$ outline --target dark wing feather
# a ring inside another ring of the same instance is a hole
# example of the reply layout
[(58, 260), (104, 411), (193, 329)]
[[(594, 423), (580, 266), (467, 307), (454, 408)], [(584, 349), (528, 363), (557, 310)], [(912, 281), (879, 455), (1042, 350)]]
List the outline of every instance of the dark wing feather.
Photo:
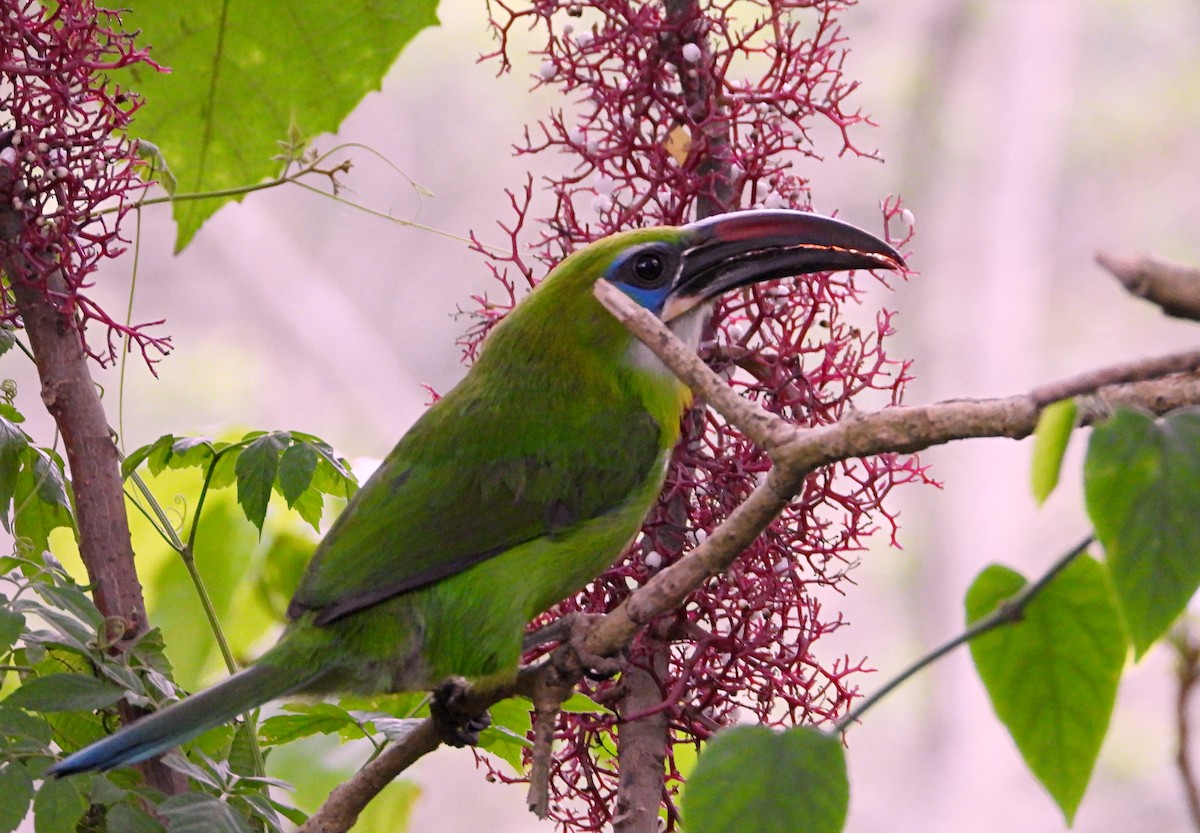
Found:
[(472, 398), (467, 391), (455, 390), (426, 413), (355, 496), (322, 542), (289, 606), (291, 619), (317, 609), (316, 624), (325, 624), (400, 595), (438, 582), (522, 543), (559, 532), (618, 507), (649, 478), (658, 476), (661, 452), (659, 426), (649, 414), (614, 396), (608, 409), (567, 418), (570, 408), (553, 409), (559, 413), (510, 412)]

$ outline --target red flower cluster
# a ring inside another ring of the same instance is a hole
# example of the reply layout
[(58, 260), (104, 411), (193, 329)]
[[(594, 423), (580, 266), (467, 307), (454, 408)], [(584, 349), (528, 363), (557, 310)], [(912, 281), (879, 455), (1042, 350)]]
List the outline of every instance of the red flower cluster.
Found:
[[(515, 303), (516, 283), (536, 280), (526, 249), (544, 267), (587, 242), (628, 227), (678, 223), (743, 206), (810, 208), (808, 184), (793, 166), (818, 155), (809, 138), (814, 122), (832, 122), (843, 142), (837, 152), (861, 154), (847, 131), (868, 118), (845, 104), (856, 83), (842, 75), (846, 51), (836, 16), (848, 3), (831, 0), (761, 0), (734, 4), (725, 0), (593, 0), (587, 3), (538, 0), (520, 10), (492, 0), (499, 49), (489, 56), (509, 70), (510, 35), (522, 24), (544, 37), (533, 86), (555, 85), (573, 102), (526, 132), (517, 154), (563, 153), (570, 169), (545, 183), (554, 203), (550, 216), (533, 219), (534, 180), (510, 198), (517, 220), (505, 229), (512, 241), (512, 253), (489, 258), (504, 291), (499, 302), (478, 296), (480, 323), (463, 342), (469, 359), (486, 330)], [(929, 480), (916, 458), (888, 455), (831, 466), (813, 474), (791, 508), (724, 574), (694, 593), (686, 607), (650, 626), (631, 650), (630, 662), (650, 672), (662, 693), (659, 705), (638, 714), (623, 713), (622, 680), (594, 684), (589, 694), (617, 714), (564, 714), (552, 780), (552, 814), (564, 829), (599, 830), (608, 827), (618, 784), (613, 728), (651, 713), (667, 714), (670, 780), (663, 797), (674, 828), (675, 747), (695, 743), (742, 717), (774, 725), (821, 724), (843, 714), (857, 689), (850, 677), (864, 665), (847, 657), (822, 660), (813, 651), (818, 639), (844, 624), (809, 592), (816, 587), (836, 590), (880, 524), (893, 541), (897, 525), (882, 501), (895, 485)], [(909, 364), (887, 358), (883, 341), (892, 333), (890, 312), (882, 310), (855, 324), (861, 294), (852, 275), (837, 273), (749, 287), (719, 304), (701, 352), (741, 392), (799, 425), (824, 425), (843, 417), (854, 401), (871, 408), (900, 402)], [(662, 497), (626, 558), (578, 596), (548, 614), (607, 611), (723, 520), (769, 470), (770, 459), (713, 412), (690, 414)], [(912, 230), (897, 200), (884, 203), (884, 224)]]
[[(112, 81), (110, 73), (136, 63), (158, 69), (144, 50), (135, 48), (132, 35), (121, 32), (119, 13), (96, 8), (92, 0), (60, 0), (54, 4), (28, 0), (9, 0), (0, 23), (0, 71), (3, 75), (3, 107), (0, 113), (0, 261), (10, 280), (35, 282), (58, 309), (78, 327), (86, 351), (103, 364), (115, 360), (122, 335), (128, 335), (149, 362), (169, 349), (169, 339), (146, 334), (145, 328), (162, 322), (132, 326), (118, 322), (85, 294), (100, 260), (121, 254), (127, 241), (119, 233), (121, 220), (147, 184), (137, 178), (137, 147), (123, 134), (141, 101)], [(90, 320), (108, 328), (104, 345), (88, 344), (82, 333)], [(0, 295), (0, 321), (14, 322), (18, 314), (8, 294)]]

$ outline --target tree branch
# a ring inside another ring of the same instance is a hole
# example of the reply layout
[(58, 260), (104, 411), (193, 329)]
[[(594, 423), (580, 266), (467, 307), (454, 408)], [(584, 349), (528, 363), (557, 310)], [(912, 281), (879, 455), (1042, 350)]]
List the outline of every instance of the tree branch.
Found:
[(1125, 289), (1131, 294), (1156, 304), (1168, 316), (1200, 321), (1200, 268), (1180, 263), (1150, 253), (1126, 256), (1100, 251), (1095, 256), (1095, 260), (1118, 279)]
[[(25, 265), (10, 258), (0, 265), (7, 276), (31, 346), (42, 387), (41, 397), (61, 433), (72, 483), (80, 552), (92, 586), (94, 601), (108, 623), (107, 643), (117, 647), (143, 633), (148, 626), (141, 586), (135, 568), (117, 452), (75, 322), (54, 306), (48, 294), (56, 289), (31, 280)], [(138, 765), (150, 786), (172, 795), (186, 790), (186, 777), (155, 760)], [(119, 707), (122, 723), (130, 723), (144, 713), (122, 700)], [(62, 273), (52, 272), (46, 284), (63, 283)]]
[[(1093, 395), (1079, 404), (1080, 426), (1104, 419), (1115, 405), (1133, 405), (1158, 414), (1200, 402), (1200, 376), (1194, 352), (1175, 354), (1101, 369), (1051, 383), (1011, 397), (976, 400), (950, 400), (923, 406), (895, 407), (875, 412), (853, 414), (835, 424), (813, 428), (794, 427), (738, 396), (651, 315), (606, 281), (599, 281), (595, 292), (599, 300), (687, 384), (747, 436), (762, 444), (776, 462), (763, 483), (705, 540), (674, 563), (663, 568), (611, 612), (589, 622), (579, 641), (582, 652), (609, 657), (625, 648), (647, 622), (684, 604), (691, 592), (711, 576), (726, 570), (744, 549), (777, 517), (814, 469), (842, 460), (888, 453), (909, 453), (961, 439), (989, 437), (1023, 438), (1033, 433), (1041, 408), (1063, 396)], [(336, 790), (338, 813), (321, 808), (301, 833), (343, 833), (348, 827), (327, 825), (330, 818), (352, 819), (387, 782), (437, 745), (432, 723), (428, 721), (404, 741), (391, 748)], [(512, 686), (472, 692), (470, 701), (481, 710), (517, 692), (532, 697), (542, 675), (553, 675), (566, 692), (580, 675), (554, 658), (522, 669)], [(563, 644), (555, 653), (571, 650)]]

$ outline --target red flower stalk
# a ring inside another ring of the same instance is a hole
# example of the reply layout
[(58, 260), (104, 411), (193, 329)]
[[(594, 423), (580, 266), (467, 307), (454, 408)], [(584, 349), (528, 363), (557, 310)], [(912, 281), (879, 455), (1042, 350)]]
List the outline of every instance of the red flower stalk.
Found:
[[(115, 360), (122, 335), (128, 336), (149, 363), (169, 349), (169, 339), (148, 334), (145, 328), (162, 322), (129, 326), (117, 321), (86, 294), (101, 259), (119, 256), (128, 241), (119, 234), (120, 222), (147, 184), (136, 176), (137, 148), (124, 134), (141, 101), (112, 81), (108, 73), (139, 62), (158, 69), (144, 50), (135, 48), (132, 35), (122, 32), (118, 12), (96, 8), (92, 0), (64, 0), (50, 5), (33, 0), (9, 0), (0, 23), (0, 71), (3, 75), (4, 102), (0, 118), (0, 260), (11, 272), (9, 279), (35, 283), (57, 310), (78, 328), (85, 351), (102, 364)], [(89, 320), (104, 325), (108, 336), (102, 345), (89, 344), (83, 334)], [(0, 293), (0, 322), (15, 322), (18, 314), (10, 295)]]
[[(525, 255), (531, 226), (533, 259), (546, 266), (585, 243), (625, 228), (675, 223), (751, 205), (810, 209), (808, 182), (794, 170), (797, 162), (819, 158), (809, 136), (814, 123), (824, 120), (838, 128), (842, 152), (869, 156), (853, 144), (849, 128), (868, 119), (846, 101), (857, 85), (842, 74), (846, 51), (836, 15), (850, 3), (833, 0), (761, 0), (737, 4), (716, 0), (594, 0), (588, 3), (536, 0), (523, 10), (492, 0), (499, 47), (489, 56), (509, 71), (509, 35), (522, 23), (543, 37), (534, 87), (554, 85), (575, 102), (574, 110), (556, 110), (525, 135), (517, 154), (562, 153), (571, 168), (545, 183), (555, 202), (552, 213), (531, 223), (532, 177), (511, 201), (517, 220), (504, 228), (513, 243), (510, 255), (489, 256), (503, 295), (499, 302), (478, 296), (480, 323), (463, 341), (469, 359), (487, 329), (513, 305), (517, 292), (511, 266), (532, 286), (535, 270)], [(564, 830), (599, 830), (609, 826), (619, 797), (613, 729), (656, 714), (665, 717), (664, 751), (670, 779), (662, 794), (670, 829), (677, 823), (673, 799), (680, 782), (673, 752), (678, 744), (697, 744), (721, 727), (746, 717), (771, 725), (822, 724), (844, 713), (857, 689), (851, 675), (865, 667), (847, 656), (823, 661), (813, 650), (819, 638), (845, 624), (808, 592), (813, 588), (840, 589), (866, 542), (882, 526), (894, 544), (897, 523), (883, 502), (894, 485), (930, 481), (915, 457), (888, 455), (831, 466), (815, 473), (787, 512), (724, 574), (695, 592), (686, 606), (648, 628), (631, 649), (630, 663), (648, 673), (658, 689), (653, 706), (630, 713), (627, 676), (590, 686), (590, 695), (617, 714), (563, 714), (551, 786), (553, 815)], [(854, 274), (809, 275), (769, 286), (754, 285), (718, 304), (702, 353), (739, 391), (802, 426), (836, 422), (855, 401), (875, 406), (900, 402), (909, 363), (887, 358), (883, 342), (892, 332), (890, 311), (882, 310), (857, 323), (851, 320), (861, 301)], [(725, 518), (767, 472), (770, 459), (713, 412), (690, 414), (661, 498), (626, 557), (586, 590), (546, 615), (607, 611)], [(897, 200), (884, 203), (885, 226), (903, 212)]]

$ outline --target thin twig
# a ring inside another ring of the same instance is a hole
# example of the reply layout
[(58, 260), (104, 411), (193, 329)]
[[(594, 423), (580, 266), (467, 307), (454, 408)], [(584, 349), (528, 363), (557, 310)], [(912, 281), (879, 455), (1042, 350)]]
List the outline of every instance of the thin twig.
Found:
[(1197, 782), (1197, 775), (1191, 757), (1191, 725), (1189, 707), (1191, 697), (1200, 681), (1200, 646), (1189, 627), (1186, 616), (1172, 634), (1170, 641), (1177, 654), (1177, 670), (1178, 686), (1176, 694), (1176, 717), (1177, 737), (1176, 762), (1193, 826), (1196, 830), (1200, 832), (1200, 786)]
[(1085, 552), (1095, 539), (1090, 534), (1084, 540), (1062, 556), (1035, 582), (1025, 585), (1020, 592), (1000, 605), (991, 613), (977, 621), (958, 635), (919, 659), (890, 680), (880, 689), (863, 700), (836, 724), (834, 731), (840, 733), (846, 731), (872, 707), (913, 676), (958, 647), (985, 633), (1000, 627), (1020, 621), (1027, 606), (1058, 574), (1076, 558)]

